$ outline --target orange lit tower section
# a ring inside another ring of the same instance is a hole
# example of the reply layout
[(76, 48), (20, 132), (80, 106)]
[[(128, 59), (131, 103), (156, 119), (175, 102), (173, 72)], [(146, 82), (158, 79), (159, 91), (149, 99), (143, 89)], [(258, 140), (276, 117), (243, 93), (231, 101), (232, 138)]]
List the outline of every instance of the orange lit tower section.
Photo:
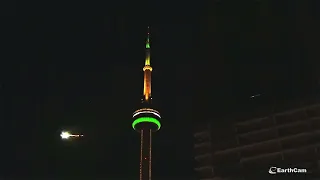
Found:
[(145, 65), (143, 69), (144, 73), (144, 88), (143, 93), (144, 97), (144, 101), (151, 101), (151, 76), (152, 68), (150, 64), (150, 42), (149, 35), (150, 37), (149, 30), (149, 26), (148, 28), (148, 34), (146, 44), (146, 54)]
[(148, 28), (148, 33), (146, 43), (146, 54), (145, 65), (143, 69), (144, 73), (144, 83), (143, 96), (142, 101), (141, 108), (137, 110), (133, 113), (133, 118), (134, 120), (132, 124), (133, 129), (140, 133), (140, 180), (151, 180), (151, 171), (152, 161), (151, 157), (152, 149), (152, 133), (158, 131), (161, 126), (160, 121), (161, 117), (159, 112), (153, 108), (152, 104), (151, 89), (151, 78), (152, 68), (150, 64), (150, 39), (149, 26)]

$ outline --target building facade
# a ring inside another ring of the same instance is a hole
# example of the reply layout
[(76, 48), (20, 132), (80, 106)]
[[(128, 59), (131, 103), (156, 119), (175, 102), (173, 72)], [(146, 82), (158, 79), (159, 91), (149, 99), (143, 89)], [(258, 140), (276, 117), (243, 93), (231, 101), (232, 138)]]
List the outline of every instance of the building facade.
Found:
[(303, 105), (300, 104), (294, 107), (286, 107), (279, 109), (273, 108), (273, 112), (267, 111), (261, 112), (261, 116), (248, 118), (245, 116), (239, 119), (232, 120), (232, 117), (224, 119), (225, 124), (221, 125), (216, 125), (212, 122), (208, 122), (198, 126), (194, 134), (195, 141), (194, 145), (195, 161), (195, 170), (200, 180), (237, 179), (251, 179), (260, 178), (275, 179), (280, 178), (280, 175), (270, 175), (268, 172), (270, 167), (290, 168), (291, 167), (303, 168), (307, 169), (308, 173), (300, 176), (305, 176), (309, 178), (320, 177), (319, 173), (320, 161), (320, 103), (312, 102), (308, 102)]

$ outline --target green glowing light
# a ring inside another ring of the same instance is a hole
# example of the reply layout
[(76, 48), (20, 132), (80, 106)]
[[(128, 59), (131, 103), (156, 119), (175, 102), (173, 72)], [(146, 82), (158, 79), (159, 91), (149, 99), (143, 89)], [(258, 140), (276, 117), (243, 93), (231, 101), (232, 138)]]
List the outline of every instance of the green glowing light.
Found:
[(134, 128), (135, 130), (135, 126), (140, 123), (145, 122), (153, 123), (157, 125), (157, 129), (158, 131), (161, 127), (161, 123), (156, 119), (151, 117), (141, 117), (137, 119), (132, 123), (133, 130)]
[(146, 44), (146, 48), (149, 49), (150, 49), (149, 38)]

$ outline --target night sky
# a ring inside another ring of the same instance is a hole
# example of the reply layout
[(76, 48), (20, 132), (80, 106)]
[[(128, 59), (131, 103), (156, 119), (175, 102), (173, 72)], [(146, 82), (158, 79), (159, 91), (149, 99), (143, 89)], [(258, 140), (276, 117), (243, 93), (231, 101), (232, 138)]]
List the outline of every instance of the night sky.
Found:
[[(290, 99), (315, 93), (317, 81), (317, 62), (319, 55), (314, 45), (319, 39), (316, 9), (317, 5), (309, 6), (310, 11), (300, 10), (295, 4), (270, 2), (271, 3), (242, 3), (234, 4), (220, 1), (200, 4), (184, 4), (172, 3), (168, 5), (169, 1), (154, 1), (146, 5), (142, 4), (138, 9), (131, 9), (132, 3), (125, 3), (124, 9), (119, 1), (115, 6), (115, 12), (111, 11), (102, 16), (77, 16), (73, 15), (49, 16), (32, 16), (7, 17), (3, 23), (3, 42), (5, 47), (1, 64), (2, 82), (1, 91), (5, 94), (3, 104), (4, 134), (13, 133), (3, 141), (9, 145), (2, 149), (6, 164), (3, 175), (21, 177), (89, 177), (138, 179), (139, 170), (139, 134), (131, 129), (132, 113), (138, 108), (143, 88), (143, 69), (145, 54), (144, 48), (147, 26), (151, 25), (151, 64), (154, 69), (152, 83), (153, 100), (162, 115), (162, 129), (154, 135), (153, 154), (153, 177), (158, 178), (189, 178), (195, 176), (193, 170), (192, 132), (195, 122), (214, 117), (211, 113), (222, 114), (232, 113), (240, 110), (236, 106), (247, 107), (268, 102), (272, 99)], [(59, 134), (62, 129), (71, 130), (85, 134), (85, 138), (68, 142), (61, 141)], [(88, 5), (88, 12), (104, 9), (95, 5)], [(262, 94), (254, 102), (249, 97), (255, 94)], [(68, 13), (78, 13), (79, 9), (75, 8)]]

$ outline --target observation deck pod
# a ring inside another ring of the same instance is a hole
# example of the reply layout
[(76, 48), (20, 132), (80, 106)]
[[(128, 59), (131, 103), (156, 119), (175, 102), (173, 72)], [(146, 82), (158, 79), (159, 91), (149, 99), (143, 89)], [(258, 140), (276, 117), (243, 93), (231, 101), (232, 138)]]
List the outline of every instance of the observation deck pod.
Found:
[(153, 109), (149, 108), (143, 108), (136, 110), (133, 114), (133, 118), (134, 120), (132, 124), (132, 128), (137, 131), (139, 132), (143, 129), (150, 129), (154, 132), (158, 131), (161, 127), (161, 125), (160, 121), (161, 117), (159, 112)]

